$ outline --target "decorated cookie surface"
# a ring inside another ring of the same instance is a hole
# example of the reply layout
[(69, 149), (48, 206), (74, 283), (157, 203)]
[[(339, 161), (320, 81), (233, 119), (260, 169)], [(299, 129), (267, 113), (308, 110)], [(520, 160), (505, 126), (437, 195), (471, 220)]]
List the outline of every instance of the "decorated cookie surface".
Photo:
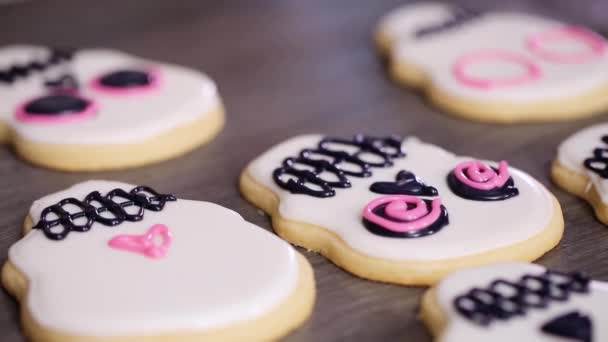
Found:
[(584, 129), (574, 134), (560, 144), (557, 153), (557, 157), (552, 166), (552, 172), (553, 180), (564, 189), (585, 199), (592, 204), (599, 219), (608, 225), (608, 124), (599, 124)]
[(608, 339), (606, 307), (608, 300), (608, 284), (592, 280), (578, 272), (560, 272), (546, 269), (540, 265), (528, 264), (497, 264), (461, 271), (449, 276), (425, 294), (422, 306), (423, 319), (439, 341), (511, 341), (515, 340), (528, 341), (578, 341), (582, 342), (601, 341)]
[(69, 336), (78, 340), (155, 336), (183, 340), (210, 339), (229, 340), (246, 334), (256, 341), (282, 336), (303, 322), (310, 313), (314, 297), (313, 277), (308, 263), (288, 244), (260, 228), (243, 220), (237, 213), (212, 203), (179, 199), (172, 195), (157, 193), (154, 189), (107, 181), (89, 181), (39, 199), (32, 204), (26, 224), (30, 231), (9, 249), (9, 259), (3, 270), (3, 281), (6, 288), (20, 299), (25, 315), (33, 324), (24, 321), (27, 334), (35, 340), (46, 340), (50, 336), (62, 341)]
[(383, 50), (388, 52), (391, 63), (391, 70), (396, 79), (408, 85), (424, 87), (433, 102), (451, 111), (471, 119), (504, 122), (565, 119), (599, 112), (608, 107), (608, 44), (604, 38), (590, 30), (554, 20), (521, 13), (499, 12), (479, 12), (443, 4), (422, 2), (403, 6), (386, 15), (379, 23), (377, 38)]
[(496, 261), (533, 260), (552, 248), (560, 239), (563, 227), (561, 211), (553, 197), (542, 185), (525, 173), (509, 166), (505, 160), (498, 163), (461, 157), (412, 137), (402, 140), (394, 137), (376, 138), (359, 135), (352, 138), (330, 138), (317, 135), (305, 135), (290, 139), (272, 148), (250, 163), (241, 179), (241, 190), (248, 200), (273, 215), (273, 228), (288, 241), (322, 253), (337, 264), (358, 275), (371, 279), (410, 284), (432, 283), (448, 272), (466, 266)]
[[(24, 45), (0, 48), (0, 95), (3, 100), (0, 105), (0, 140), (12, 141), (22, 156), (38, 164), (61, 169), (100, 169), (133, 166), (167, 158), (187, 151), (209, 139), (220, 129), (223, 121), (222, 105), (214, 81), (197, 71), (178, 66), (143, 59), (117, 51), (97, 49), (71, 51)], [(129, 154), (129, 159), (122, 160), (120, 154)], [(91, 154), (96, 155), (95, 161), (89, 161)], [(168, 138), (173, 144), (166, 144)]]

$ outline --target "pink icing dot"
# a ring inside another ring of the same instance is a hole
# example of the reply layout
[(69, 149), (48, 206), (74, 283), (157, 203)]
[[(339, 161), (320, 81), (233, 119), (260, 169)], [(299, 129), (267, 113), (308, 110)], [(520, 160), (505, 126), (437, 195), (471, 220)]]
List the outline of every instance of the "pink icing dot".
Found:
[[(389, 195), (371, 201), (364, 209), (363, 215), (365, 219), (389, 230), (400, 233), (417, 231), (425, 228), (433, 224), (441, 215), (441, 199), (434, 199), (431, 204), (431, 211), (429, 212), (425, 202), (421, 199), (414, 196), (404, 195)], [(374, 209), (383, 204), (388, 204), (385, 208), (385, 213), (391, 218), (402, 221), (409, 221), (403, 222), (393, 221), (380, 216), (373, 212)], [(408, 204), (413, 205), (413, 208), (408, 209)]]
[[(521, 85), (540, 78), (542, 73), (540, 68), (535, 64), (524, 57), (505, 51), (482, 51), (468, 54), (461, 57), (455, 62), (452, 71), (454, 76), (458, 81), (466, 86), (476, 88), (487, 90), (499, 87), (504, 87)], [(471, 65), (481, 63), (492, 62), (499, 61), (520, 65), (525, 68), (525, 73), (508, 78), (495, 80), (487, 78), (475, 77), (468, 74), (467, 70)]]
[(500, 161), (498, 169), (498, 174), (488, 165), (479, 161), (469, 161), (458, 164), (454, 170), (454, 174), (459, 181), (472, 188), (483, 190), (489, 190), (501, 187), (507, 182), (510, 177), (508, 169), (508, 163), (505, 161)]
[[(527, 41), (527, 47), (534, 53), (540, 57), (548, 61), (560, 63), (584, 63), (590, 60), (595, 59), (605, 54), (607, 48), (607, 44), (605, 40), (597, 34), (593, 32), (583, 28), (571, 26), (565, 26), (551, 29), (529, 37)], [(584, 44), (588, 48), (582, 51), (571, 53), (565, 53), (553, 51), (545, 49), (545, 45), (551, 43), (570, 40), (577, 41)]]

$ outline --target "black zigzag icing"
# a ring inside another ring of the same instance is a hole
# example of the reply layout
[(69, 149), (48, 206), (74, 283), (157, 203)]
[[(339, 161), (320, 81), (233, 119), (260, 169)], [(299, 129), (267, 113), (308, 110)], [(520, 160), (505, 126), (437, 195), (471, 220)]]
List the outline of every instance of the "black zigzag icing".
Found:
[(11, 84), (21, 78), (26, 78), (32, 74), (38, 72), (42, 72), (51, 67), (70, 60), (73, 58), (73, 51), (66, 50), (52, 49), (50, 52), (48, 57), (44, 60), (34, 60), (24, 64), (14, 64), (7, 68), (0, 69), (0, 83)]
[[(371, 167), (387, 167), (393, 165), (392, 159), (406, 156), (401, 147), (401, 139), (394, 137), (385, 137), (381, 138), (371, 137), (359, 134), (352, 139), (328, 138), (321, 139), (316, 148), (302, 150), (298, 156), (285, 159), (280, 167), (273, 171), (273, 179), (278, 186), (295, 194), (303, 194), (320, 198), (331, 197), (335, 195), (335, 188), (347, 188), (351, 186), (348, 177), (371, 177)], [(333, 175), (332, 179), (322, 178), (323, 173)], [(373, 160), (369, 160), (369, 155), (373, 156)], [(342, 148), (335, 148), (335, 146), (342, 146)]]
[[(94, 191), (88, 194), (83, 201), (71, 197), (63, 199), (56, 204), (49, 206), (42, 210), (40, 220), (33, 228), (42, 230), (47, 238), (54, 240), (63, 240), (71, 231), (82, 232), (88, 232), (95, 221), (106, 226), (115, 226), (126, 221), (134, 222), (142, 220), (146, 209), (153, 211), (162, 211), (167, 201), (177, 201), (176, 196), (169, 194), (160, 194), (148, 186), (137, 186), (128, 192), (119, 188), (113, 189), (104, 196), (98, 191)], [(64, 205), (74, 205), (82, 210), (78, 212), (71, 213), (64, 209)], [(140, 207), (136, 213), (129, 214), (124, 208), (133, 206)], [(58, 217), (52, 220), (47, 220), (47, 216), (52, 213)], [(74, 222), (81, 218), (86, 218), (86, 222), (79, 224)], [(120, 202), (113, 201), (115, 197), (127, 200)], [(98, 203), (100, 206), (94, 206), (90, 203)], [(105, 215), (99, 215), (103, 213), (110, 213)], [(152, 195), (147, 197), (146, 193)]]
[(518, 281), (513, 282), (502, 279), (494, 280), (487, 288), (473, 288), (466, 293), (455, 298), (453, 304), (456, 311), (465, 318), (478, 325), (486, 326), (496, 320), (507, 320), (515, 316), (525, 315), (528, 310), (545, 308), (552, 302), (566, 302), (573, 293), (584, 294), (589, 292), (589, 279), (578, 272), (570, 273), (562, 273), (549, 270), (539, 275), (524, 274)]

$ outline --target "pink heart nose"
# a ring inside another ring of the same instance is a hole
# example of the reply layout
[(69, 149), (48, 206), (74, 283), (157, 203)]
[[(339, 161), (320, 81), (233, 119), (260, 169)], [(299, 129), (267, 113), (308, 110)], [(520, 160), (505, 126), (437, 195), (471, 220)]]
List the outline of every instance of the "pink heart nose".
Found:
[(111, 248), (118, 249), (141, 254), (149, 258), (158, 259), (164, 257), (167, 253), (172, 241), (172, 236), (168, 227), (163, 224), (155, 224), (144, 235), (120, 235), (113, 238), (107, 243)]

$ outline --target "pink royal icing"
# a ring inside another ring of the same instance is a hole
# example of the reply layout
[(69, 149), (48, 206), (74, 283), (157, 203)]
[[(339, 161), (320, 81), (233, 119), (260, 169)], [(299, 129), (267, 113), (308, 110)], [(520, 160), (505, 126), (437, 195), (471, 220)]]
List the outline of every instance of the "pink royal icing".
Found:
[(87, 106), (85, 110), (75, 113), (71, 113), (63, 115), (32, 115), (25, 110), (28, 104), (36, 100), (37, 98), (26, 101), (18, 106), (14, 116), (19, 122), (46, 125), (50, 125), (63, 124), (86, 120), (94, 118), (98, 111), (98, 107), (96, 103), (89, 99), (83, 99), (89, 102), (89, 106)]
[[(363, 216), (369, 221), (395, 232), (411, 232), (426, 228), (434, 223), (441, 215), (441, 199), (434, 199), (431, 204), (431, 212), (428, 211), (426, 203), (418, 197), (406, 195), (391, 195), (378, 198), (369, 203), (364, 209)], [(385, 213), (391, 218), (398, 220), (394, 221), (388, 219), (380, 216), (373, 212), (374, 209), (383, 204), (388, 204), (385, 208)], [(408, 208), (408, 205), (413, 205), (413, 208)], [(398, 222), (407, 221), (409, 222)]]
[(464, 162), (457, 165), (454, 171), (456, 178), (463, 183), (470, 187), (481, 190), (490, 190), (504, 186), (510, 177), (508, 170), (508, 163), (505, 161), (499, 161), (498, 174), (488, 165), (479, 161), (467, 161), (469, 162)]
[(172, 236), (168, 227), (163, 224), (154, 224), (144, 235), (120, 235), (113, 238), (107, 244), (112, 248), (141, 254), (152, 259), (157, 259), (165, 257), (172, 242)]
[[(580, 27), (568, 26), (555, 28), (532, 36), (527, 41), (527, 47), (535, 54), (548, 61), (560, 63), (583, 63), (601, 56), (607, 51), (607, 42), (595, 33)], [(569, 40), (578, 41), (585, 44), (588, 49), (579, 52), (569, 53), (562, 53), (545, 49), (545, 44)]]
[(105, 85), (100, 81), (104, 74), (97, 77), (90, 82), (90, 87), (95, 90), (99, 92), (105, 93), (110, 95), (119, 96), (138, 95), (147, 94), (151, 92), (159, 89), (162, 83), (162, 79), (160, 71), (156, 68), (146, 68), (145, 70), (151, 77), (151, 82), (148, 86), (119, 88), (111, 87)]
[[(494, 88), (508, 86), (514, 86), (521, 85), (540, 78), (542, 74), (541, 69), (535, 64), (524, 57), (505, 51), (483, 51), (467, 54), (459, 58), (455, 63), (452, 70), (454, 76), (458, 81), (466, 86), (486, 90), (490, 90)], [(487, 62), (500, 61), (517, 64), (523, 66), (526, 72), (524, 74), (515, 76), (510, 78), (500, 79), (495, 80), (470, 76), (467, 72), (468, 67), (474, 64)]]

